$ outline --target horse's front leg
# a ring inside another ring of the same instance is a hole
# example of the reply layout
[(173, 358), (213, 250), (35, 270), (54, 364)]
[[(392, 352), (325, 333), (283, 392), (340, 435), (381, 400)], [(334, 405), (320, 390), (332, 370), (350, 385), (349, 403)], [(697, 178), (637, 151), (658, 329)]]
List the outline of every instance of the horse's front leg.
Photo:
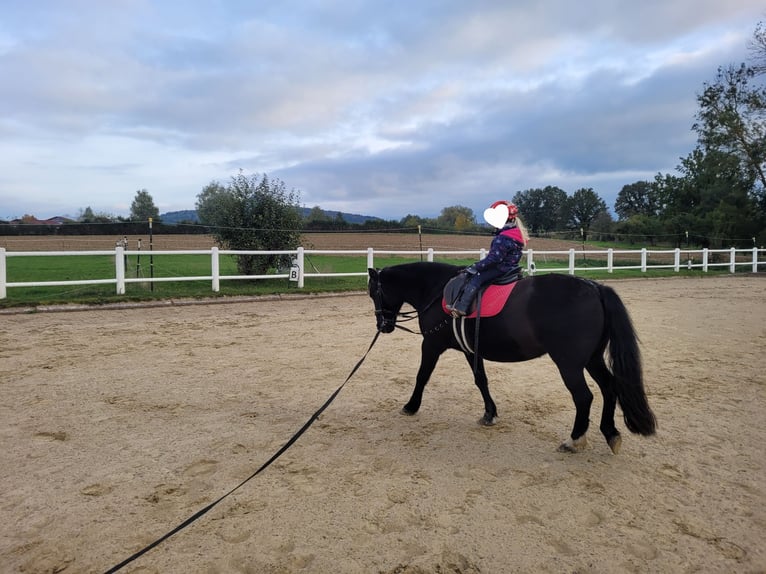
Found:
[[(496, 424), (498, 417), (496, 406), (490, 394), (488, 387), (488, 381), (485, 370), (483, 360), (480, 356), (476, 362), (476, 369), (474, 373), (474, 382), (479, 389), (484, 401), (485, 411), (483, 416), (479, 421), (480, 425), (489, 426)], [(465, 356), (473, 372), (474, 364), (474, 355), (470, 354), (465, 354)]]
[(421, 349), (421, 363), (416, 378), (416, 384), (410, 399), (402, 409), (402, 414), (413, 415), (418, 412), (421, 405), (424, 390), (436, 366), (439, 357), (441, 353), (430, 348), (424, 340)]

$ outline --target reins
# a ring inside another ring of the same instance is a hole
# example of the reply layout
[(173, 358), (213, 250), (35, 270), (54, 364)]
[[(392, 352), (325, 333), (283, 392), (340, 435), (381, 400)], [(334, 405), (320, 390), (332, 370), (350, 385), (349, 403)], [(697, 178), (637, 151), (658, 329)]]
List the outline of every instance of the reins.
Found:
[(344, 381), (330, 396), (325, 402), (293, 436), (270, 458), (248, 477), (233, 488), (214, 501), (198, 511), (161, 537), (108, 570), (105, 574), (116, 572), (194, 522), (267, 468), (295, 443), (310, 427), (335, 399), (346, 384), (361, 366), (377, 341), (381, 331), (378, 328), (367, 350), (351, 371)]
[(420, 314), (426, 311), (437, 302), (441, 299), (441, 294), (437, 294), (427, 305), (420, 309), (415, 309), (411, 311), (406, 311), (397, 313), (398, 320), (394, 327), (412, 334), (421, 335), (426, 335), (439, 330), (448, 322), (450, 317), (448, 316), (434, 327), (424, 332), (419, 333), (406, 327), (400, 325), (399, 322), (407, 322), (417, 319)]
[[(473, 354), (473, 361), (472, 365), (474, 377), (478, 369), (479, 356), (479, 338), (482, 297), (482, 289), (477, 292), (475, 328), (473, 349), (471, 349), (463, 331), (462, 335), (463, 341), (456, 328), (457, 318), (448, 316), (443, 320), (427, 331), (419, 333), (406, 327), (402, 326), (397, 321), (394, 325), (394, 328), (402, 330), (412, 334), (421, 335), (425, 335), (433, 333), (439, 330), (451, 320), (453, 321), (453, 330), (460, 346), (466, 354)], [(406, 322), (418, 318), (419, 314), (424, 312), (441, 299), (441, 294), (439, 294), (421, 309), (396, 313), (399, 321)], [(463, 330), (465, 326), (465, 317), (460, 318)]]

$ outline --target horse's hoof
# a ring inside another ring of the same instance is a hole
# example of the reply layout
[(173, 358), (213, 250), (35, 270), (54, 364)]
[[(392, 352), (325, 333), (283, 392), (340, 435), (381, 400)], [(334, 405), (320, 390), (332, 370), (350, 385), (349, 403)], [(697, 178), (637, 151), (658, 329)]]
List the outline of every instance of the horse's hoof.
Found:
[(500, 417), (496, 416), (492, 417), (487, 415), (484, 415), (483, 417), (479, 419), (478, 423), (482, 426), (491, 426), (495, 425), (498, 421)]
[(610, 448), (614, 455), (617, 455), (620, 451), (622, 439), (619, 433), (612, 437), (607, 441)]
[(580, 452), (585, 449), (587, 444), (587, 440), (585, 435), (584, 435), (575, 440), (569, 439), (558, 447), (558, 452), (575, 453)]
[(411, 416), (415, 415), (417, 411), (413, 411), (408, 409), (407, 407), (403, 407), (400, 412), (404, 415)]

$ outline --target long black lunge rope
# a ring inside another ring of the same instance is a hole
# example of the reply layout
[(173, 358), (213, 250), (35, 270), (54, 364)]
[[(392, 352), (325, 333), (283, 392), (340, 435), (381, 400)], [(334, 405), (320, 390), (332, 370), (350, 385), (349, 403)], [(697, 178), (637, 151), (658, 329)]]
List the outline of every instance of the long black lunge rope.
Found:
[(367, 350), (351, 371), (345, 380), (332, 394), (326, 401), (294, 435), (266, 462), (248, 477), (216, 500), (201, 509), (164, 535), (105, 572), (109, 574), (117, 571), (163, 542), (201, 517), (272, 464), (277, 459), (291, 446), (295, 443), (298, 439), (317, 419), (321, 414), (334, 400), (346, 384), (360, 367), (371, 350), (380, 334), (378, 329)]

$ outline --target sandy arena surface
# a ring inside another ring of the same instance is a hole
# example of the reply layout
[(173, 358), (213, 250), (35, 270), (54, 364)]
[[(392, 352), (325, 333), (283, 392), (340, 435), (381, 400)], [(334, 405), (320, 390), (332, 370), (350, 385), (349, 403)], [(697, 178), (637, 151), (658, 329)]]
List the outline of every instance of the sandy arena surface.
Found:
[[(192, 524), (124, 568), (124, 572), (284, 573), (727, 572), (765, 572), (766, 558), (766, 276), (611, 280), (630, 310), (642, 341), (648, 397), (660, 423), (657, 436), (644, 439), (624, 432), (622, 453), (614, 457), (593, 424), (587, 451), (572, 456), (555, 451), (567, 436), (575, 414), (571, 400), (550, 359), (486, 366), (502, 422), (489, 429), (476, 424), (484, 408), (464, 359), (455, 351), (444, 355), (426, 392), (420, 414), (409, 418), (398, 413), (411, 392), (419, 359), (420, 337), (400, 331), (381, 337), (365, 363), (315, 425), (275, 463)], [(375, 334), (372, 304), (365, 294), (221, 304), (0, 315), (0, 573), (103, 572), (163, 535), (247, 478), (294, 434), (346, 377)], [(593, 421), (600, 417), (601, 397), (594, 385)]]

